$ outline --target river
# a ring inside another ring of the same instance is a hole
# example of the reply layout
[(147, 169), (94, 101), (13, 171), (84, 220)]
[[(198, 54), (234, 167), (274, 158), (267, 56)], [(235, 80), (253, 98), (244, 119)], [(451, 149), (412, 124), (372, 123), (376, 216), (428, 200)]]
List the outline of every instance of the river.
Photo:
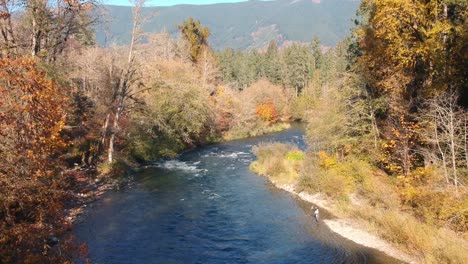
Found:
[[(100, 200), (92, 204), (75, 228), (74, 233), (82, 241), (87, 243), (93, 263), (103, 264), (134, 263), (279, 263), (401, 263), (375, 250), (360, 246), (333, 233), (322, 222), (316, 223), (311, 211), (311, 205), (296, 199), (289, 194), (274, 187), (264, 178), (251, 173), (248, 167), (255, 157), (251, 152), (252, 146), (265, 141), (293, 142), (304, 149), (303, 131), (296, 126), (286, 131), (259, 137), (211, 145), (187, 152), (175, 160), (157, 162), (146, 167), (134, 175), (131, 183), (121, 190), (109, 192)], [(323, 211), (322, 216), (328, 218), (327, 213)]]

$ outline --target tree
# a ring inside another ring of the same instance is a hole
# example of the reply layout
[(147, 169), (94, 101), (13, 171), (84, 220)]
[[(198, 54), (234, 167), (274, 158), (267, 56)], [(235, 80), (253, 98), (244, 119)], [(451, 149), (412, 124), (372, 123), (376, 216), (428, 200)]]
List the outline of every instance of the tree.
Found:
[(263, 103), (257, 106), (255, 110), (256, 110), (256, 113), (257, 117), (264, 121), (270, 122), (271, 123), (275, 123), (278, 121), (278, 117), (279, 117), (278, 113), (272, 99), (268, 99)]
[(210, 31), (208, 27), (202, 27), (199, 20), (195, 21), (191, 16), (189, 19), (185, 21), (180, 25), (178, 27), (181, 33), (183, 38), (188, 44), (190, 56), (191, 61), (194, 63), (198, 62), (202, 55), (204, 50), (208, 45), (208, 38), (210, 35)]
[[(133, 0), (134, 5), (132, 10), (133, 16), (133, 22), (131, 42), (128, 48), (126, 62), (118, 75), (119, 78), (114, 87), (114, 102), (111, 107), (104, 123), (104, 127), (101, 142), (105, 142), (106, 137), (109, 133), (107, 156), (108, 154), (108, 163), (112, 163), (114, 160), (114, 145), (118, 132), (120, 131), (119, 122), (124, 112), (127, 101), (138, 93), (137, 88), (138, 82), (138, 67), (139, 67), (135, 52), (136, 47), (143, 38), (143, 33), (141, 27), (145, 20), (145, 18), (141, 16), (142, 8), (144, 7), (146, 0)], [(111, 116), (113, 120), (112, 129), (109, 129), (109, 123)]]
[[(355, 42), (351, 47), (359, 69), (373, 94), (385, 97), (389, 104), (389, 110), (385, 115), (382, 124), (385, 124), (387, 144), (384, 148), (391, 171), (409, 175), (412, 169), (422, 165), (420, 146), (427, 143), (438, 148), (438, 154), (431, 155), (441, 159), (445, 177), (458, 181), (458, 177), (448, 172), (447, 165), (451, 164), (451, 171), (456, 174), (458, 159), (454, 145), (461, 145), (453, 142), (454, 123), (449, 122), (456, 105), (449, 105), (431, 102), (432, 107), (426, 107), (423, 102), (433, 100), (449, 91), (459, 94), (466, 94), (466, 71), (466, 60), (459, 58), (466, 58), (466, 52), (461, 52), (466, 46), (467, 9), (468, 5), (466, 1), (424, 0), (407, 1), (399, 0), (366, 0), (361, 3), (359, 13), (362, 21), (357, 21), (358, 26), (355, 30)], [(453, 141), (443, 143), (441, 137), (442, 133)], [(422, 134), (419, 129), (421, 120), (427, 128)], [(429, 122), (426, 114), (427, 109), (434, 120)], [(463, 104), (463, 100), (459, 100), (458, 104)], [(432, 159), (429, 154), (425, 159)]]
[(206, 47), (202, 50), (202, 54), (199, 63), (201, 74), (202, 79), (201, 80), (202, 84), (202, 88), (206, 89), (208, 84), (210, 83), (214, 83), (219, 76), (219, 72), (217, 62), (215, 56), (214, 56), (212, 51), (207, 47)]
[(279, 55), (280, 57), (279, 52), (276, 41), (272, 40), (269, 44), (265, 57), (266, 62), (265, 65), (266, 69), (265, 70), (265, 77), (269, 79), (268, 80), (274, 84), (280, 84), (281, 82), (281, 65)]
[(418, 132), (419, 128), (419, 124), (408, 117), (408, 116), (402, 115), (392, 119), (391, 130), (387, 136), (388, 140), (387, 142), (383, 143), (384, 156), (381, 161), (384, 163), (386, 170), (392, 173), (398, 173), (403, 176), (408, 176), (413, 168), (416, 167), (415, 164), (419, 157), (416, 149), (416, 145), (419, 140), (419, 136)]
[(45, 73), (33, 59), (0, 59), (0, 142), (0, 213), (0, 262), (5, 263), (58, 263), (73, 259), (66, 248), (67, 244), (64, 240), (56, 247), (52, 247), (47, 241), (53, 236), (57, 237), (65, 233), (69, 224), (64, 215), (63, 202), (66, 198), (65, 188), (67, 180), (65, 175), (59, 173), (60, 165), (59, 155), (67, 145), (61, 134), (65, 121), (65, 113), (61, 107), (66, 103), (66, 99), (54, 82), (47, 78)]
[(356, 38), (362, 48), (362, 54), (357, 60), (366, 79), (373, 88), (390, 96), (392, 109), (398, 112), (405, 111), (416, 106), (417, 98), (427, 98), (451, 89), (463, 90), (466, 77), (459, 74), (465, 66), (461, 65), (459, 58), (465, 56), (461, 51), (462, 47), (466, 47), (462, 40), (466, 37), (466, 18), (467, 1), (448, 1), (436, 0), (428, 1), (418, 0), (414, 1), (394, 0), (366, 0), (361, 3), (360, 12), (362, 19), (356, 31)]
[(310, 76), (312, 59), (310, 53), (306, 47), (295, 44), (291, 45), (293, 46), (287, 48), (284, 52), (284, 58), (286, 66), (286, 83), (295, 90), (296, 97), (299, 96), (300, 92), (305, 88), (308, 83)]
[(139, 160), (155, 159), (164, 156), (173, 156), (188, 147), (193, 147), (207, 141), (213, 134), (215, 130), (214, 120), (215, 114), (208, 89), (202, 87), (201, 78), (201, 74), (193, 63), (182, 61), (161, 62), (155, 59), (153, 67), (158, 69), (159, 74), (149, 81), (148, 86), (152, 87), (141, 94), (140, 99), (144, 102), (138, 105), (137, 111), (132, 112), (130, 121), (133, 125), (129, 130), (129, 148), (134, 156)]
[[(38, 56), (48, 61), (55, 61), (58, 57), (72, 41), (78, 41), (84, 44), (89, 44), (93, 43), (92, 32), (91, 26), (94, 24), (95, 20), (91, 18), (89, 10), (95, 7), (97, 0), (85, 0), (81, 1), (71, 0), (60, 0), (56, 1), (48, 0), (0, 0), (0, 28), (3, 38), (0, 43), (0, 47), (4, 56), (15, 56), (28, 54), (34, 57)], [(21, 17), (19, 21), (15, 18)], [(15, 10), (18, 14), (14, 14)]]
[(459, 186), (463, 184), (461, 174), (461, 168), (468, 168), (467, 137), (467, 114), (462, 108), (457, 105), (457, 95), (452, 93), (447, 93), (442, 96), (433, 99), (427, 100), (426, 104), (428, 111), (422, 115), (421, 123), (424, 124), (424, 140), (427, 144), (426, 153), (432, 156), (430, 160), (438, 166), (442, 166), (442, 173), (444, 176), (447, 184), (451, 183), (458, 192)]
[(12, 1), (2, 0), (0, 3), (0, 30), (2, 37), (0, 43), (0, 51), (1, 49), (0, 57), (10, 57), (11, 54), (16, 54), (17, 52), (18, 46), (17, 46), (15, 33), (12, 21), (12, 13), (10, 10), (12, 5)]
[(313, 54), (315, 65), (315, 69), (320, 69), (322, 64), (323, 59), (323, 55), (322, 51), (321, 44), (319, 37), (315, 35), (311, 43), (311, 49)]

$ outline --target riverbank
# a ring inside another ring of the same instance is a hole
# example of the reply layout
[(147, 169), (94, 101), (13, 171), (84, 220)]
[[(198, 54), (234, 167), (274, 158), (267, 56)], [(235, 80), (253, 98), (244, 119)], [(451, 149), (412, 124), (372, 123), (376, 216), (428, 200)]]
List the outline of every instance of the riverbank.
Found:
[(101, 199), (107, 191), (112, 190), (119, 189), (128, 184), (131, 179), (129, 176), (136, 171), (134, 170), (138, 165), (134, 163), (130, 164), (122, 161), (117, 161), (111, 166), (102, 163), (98, 168), (90, 167), (82, 168), (78, 167), (68, 170), (67, 173), (71, 174), (73, 184), (69, 191), (70, 200), (66, 210), (65, 211), (66, 219), (72, 224), (76, 223), (81, 215), (85, 212), (86, 208), (92, 203)]
[[(354, 219), (346, 218), (335, 218), (331, 219), (324, 219), (323, 221), (329, 229), (343, 237), (363, 246), (376, 249), (392, 257), (411, 264), (422, 263), (416, 257), (405, 253), (395, 247), (390, 243), (366, 230), (363, 224)], [(267, 177), (272, 184), (276, 187), (292, 194), (304, 201), (314, 204), (334, 216), (339, 217), (340, 213), (331, 200), (327, 199), (324, 195), (318, 194), (312, 194), (305, 192), (296, 192), (293, 184), (282, 184)]]
[[(465, 263), (468, 256), (468, 243), (462, 234), (448, 228), (447, 222), (437, 225), (432, 218), (423, 219), (417, 215), (413, 208), (405, 207), (401, 198), (413, 194), (402, 188), (400, 179), (389, 176), (364, 160), (354, 156), (339, 160), (322, 151), (310, 156), (299, 150), (296, 146), (273, 142), (260, 144), (253, 148), (253, 152), (257, 156), (257, 160), (250, 165), (250, 169), (256, 173), (265, 176), (278, 187), (296, 195), (301, 199), (318, 205), (343, 221), (339, 222), (327, 222), (329, 228), (359, 243), (363, 243), (367, 240), (371, 241), (369, 245), (405, 261), (412, 263)], [(371, 234), (375, 234), (381, 240), (370, 240)], [(439, 206), (440, 201), (434, 201), (433, 206)], [(428, 206), (418, 210), (432, 209)], [(463, 196), (460, 203), (463, 204)]]

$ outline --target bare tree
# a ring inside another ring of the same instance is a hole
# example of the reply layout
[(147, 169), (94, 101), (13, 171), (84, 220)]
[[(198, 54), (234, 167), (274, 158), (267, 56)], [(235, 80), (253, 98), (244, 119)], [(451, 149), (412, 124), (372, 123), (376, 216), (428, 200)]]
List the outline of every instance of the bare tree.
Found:
[[(129, 44), (127, 60), (125, 67), (121, 70), (120, 79), (119, 79), (115, 90), (116, 106), (113, 111), (113, 126), (110, 131), (110, 135), (108, 149), (108, 163), (113, 163), (114, 146), (116, 135), (119, 130), (119, 121), (124, 110), (126, 101), (138, 92), (134, 89), (138, 79), (137, 75), (138, 69), (138, 62), (136, 56), (136, 45), (141, 42), (144, 35), (142, 31), (142, 26), (147, 18), (142, 17), (142, 10), (145, 4), (146, 0), (132, 0), (133, 6), (132, 12), (133, 16), (133, 22), (131, 42)], [(107, 119), (104, 127), (104, 131), (108, 131), (108, 124)]]
[(199, 63), (200, 64), (202, 79), (202, 88), (206, 89), (208, 84), (208, 83), (212, 83), (218, 76), (219, 78), (219, 72), (216, 63), (214, 63), (214, 57), (211, 50), (207, 47), (204, 47), (202, 53), (201, 59)]
[(446, 182), (454, 185), (457, 192), (459, 187), (463, 184), (460, 173), (460, 168), (463, 167), (467, 168), (468, 164), (467, 157), (467, 113), (457, 105), (458, 96), (454, 93), (448, 93), (430, 100), (426, 102), (428, 110), (422, 117), (426, 129), (425, 140), (437, 154), (432, 156), (437, 157), (437, 161), (442, 168)]
[(91, 26), (98, 20), (91, 17), (89, 10), (96, 9), (98, 0), (84, 0), (80, 1), (64, 0), (0, 0), (0, 49), (3, 57), (28, 54), (34, 57), (39, 56), (49, 61), (55, 61), (64, 50), (72, 39), (78, 39), (84, 43), (92, 39), (91, 34)]

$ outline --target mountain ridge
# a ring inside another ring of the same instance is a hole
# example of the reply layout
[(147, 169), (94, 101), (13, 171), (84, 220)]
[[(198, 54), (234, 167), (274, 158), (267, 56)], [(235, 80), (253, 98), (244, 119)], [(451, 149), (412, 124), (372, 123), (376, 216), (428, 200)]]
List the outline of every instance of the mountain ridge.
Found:
[[(272, 40), (277, 40), (280, 45), (284, 42), (310, 42), (315, 35), (319, 36), (325, 46), (333, 46), (347, 34), (351, 26), (351, 20), (354, 16), (360, 1), (346, 0), (293, 0), (253, 1), (234, 3), (222, 3), (207, 5), (178, 5), (167, 7), (144, 7), (144, 14), (148, 15), (156, 11), (157, 15), (143, 26), (146, 32), (160, 32), (165, 29), (175, 37), (178, 33), (177, 26), (190, 16), (201, 21), (202, 25), (209, 27), (212, 33), (209, 40), (212, 47), (219, 50), (229, 47), (242, 50), (262, 48)], [(131, 28), (131, 7), (106, 5), (105, 8), (112, 20), (107, 26), (113, 36), (112, 41), (118, 44), (129, 43)], [(104, 25), (97, 28), (97, 41), (102, 45), (107, 45), (111, 42), (106, 41)]]

